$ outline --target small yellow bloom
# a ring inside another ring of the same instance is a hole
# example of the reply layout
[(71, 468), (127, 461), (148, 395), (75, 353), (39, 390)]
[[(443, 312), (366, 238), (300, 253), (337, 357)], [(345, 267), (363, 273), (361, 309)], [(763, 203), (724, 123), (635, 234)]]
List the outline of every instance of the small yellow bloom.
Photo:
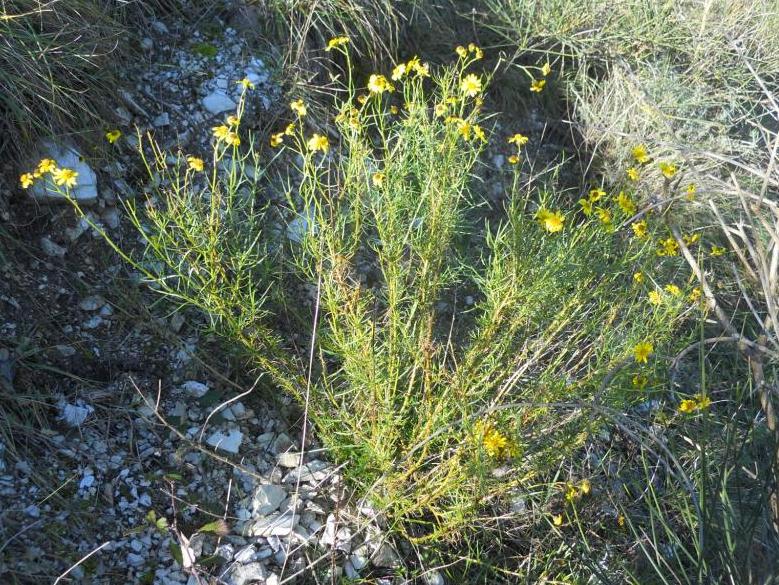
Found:
[(546, 79), (542, 79), (536, 80), (534, 79), (531, 83), (530, 87), (530, 91), (537, 93), (542, 92), (546, 84)]
[(186, 160), (187, 160), (189, 169), (199, 172), (202, 172), (204, 169), (204, 162), (201, 158), (193, 156), (188, 156)]
[(78, 173), (71, 169), (64, 168), (62, 169), (56, 169), (53, 173), (54, 183), (59, 186), (65, 186), (69, 188), (72, 188), (76, 186), (77, 182)]
[(674, 177), (678, 171), (678, 169), (675, 164), (664, 162), (658, 163), (658, 167), (664, 176), (668, 179), (670, 179)]
[(626, 174), (629, 180), (634, 181), (638, 181), (640, 176), (639, 170), (635, 167), (631, 167), (627, 169)]
[(317, 133), (314, 133), (307, 143), (308, 149), (313, 152), (320, 151), (326, 153), (329, 149), (329, 142), (328, 138)]
[(639, 144), (632, 149), (632, 155), (635, 161), (640, 164), (646, 164), (650, 159), (646, 146), (642, 144)]
[(691, 246), (697, 243), (700, 239), (700, 233), (693, 233), (695, 234), (683, 235), (682, 239), (687, 246)]
[(554, 233), (562, 231), (565, 219), (561, 212), (553, 212), (543, 208), (536, 213), (536, 218), (545, 230), (550, 233)]
[(617, 203), (621, 210), (626, 214), (631, 216), (636, 213), (636, 205), (630, 197), (630, 196), (624, 193), (625, 192), (620, 192), (617, 197)]
[(467, 56), (467, 50), (465, 47), (461, 46), (457, 46), (455, 50), (459, 57), (463, 58)]
[(395, 81), (401, 80), (407, 73), (407, 67), (405, 63), (402, 63), (395, 66), (393, 70), (391, 75), (391, 79)]
[(714, 245), (711, 248), (711, 255), (715, 257), (724, 255), (726, 251), (727, 250), (723, 247)]
[(399, 110), (397, 106), (393, 105), (391, 105), (389, 109), (391, 114), (393, 115), (397, 115), (399, 112)]
[(116, 129), (106, 132), (105, 136), (108, 142), (111, 144), (115, 143), (121, 136), (122, 134), (120, 130)]
[(20, 176), (20, 181), (22, 188), (26, 189), (30, 187), (34, 184), (34, 177), (32, 173), (25, 173)]
[(591, 484), (589, 480), (585, 479), (580, 482), (579, 489), (580, 490), (582, 494), (587, 495), (591, 492)]
[(485, 133), (483, 129), (478, 125), (473, 125), (473, 132), (476, 138), (477, 138), (483, 142), (487, 143), (487, 138)]
[(653, 352), (653, 346), (650, 342), (641, 342), (634, 347), (634, 356), (637, 363), (647, 363), (649, 357)]
[(606, 194), (604, 190), (600, 188), (595, 188), (597, 189), (592, 189), (589, 193), (589, 202), (596, 202), (602, 199)]
[(514, 165), (518, 164), (520, 160), (519, 156), (517, 155), (509, 155), (508, 160), (509, 164)]
[(345, 36), (339, 36), (333, 38), (329, 40), (326, 48), (324, 50), (328, 52), (335, 48), (345, 45), (350, 41), (349, 37)]
[(39, 163), (36, 171), (40, 174), (51, 173), (56, 169), (56, 161), (48, 158), (43, 158)]
[(702, 291), (700, 287), (694, 287), (688, 296), (688, 300), (692, 303), (696, 303), (697, 302), (701, 299), (702, 295)]
[(372, 176), (372, 184), (377, 187), (383, 187), (386, 177), (385, 173), (378, 171), (380, 172), (375, 172)]
[(690, 183), (686, 188), (686, 200), (691, 201), (695, 199), (696, 191), (696, 186), (694, 183)]
[(244, 77), (244, 78), (237, 82), (236, 83), (241, 85), (245, 89), (252, 89), (252, 91), (255, 87), (255, 84), (252, 82), (246, 77)]
[(578, 203), (579, 203), (582, 208), (582, 212), (588, 217), (592, 215), (594, 206), (593, 202), (589, 199), (580, 199)]
[(458, 123), (457, 130), (462, 136), (466, 141), (470, 140), (471, 138), (473, 126), (465, 120), (460, 119), (457, 123)]
[(238, 125), (240, 121), (238, 117), (234, 115), (229, 115), (226, 120), (228, 126), (236, 126)]
[(645, 279), (644, 275), (642, 272), (638, 271), (633, 274), (633, 281), (638, 284), (643, 283)]
[(508, 138), (507, 141), (510, 144), (515, 144), (518, 148), (528, 143), (529, 139), (528, 137), (520, 133), (516, 133)]
[(468, 48), (468, 52), (470, 53), (474, 53), (474, 58), (478, 60), (483, 58), (483, 52), (481, 48), (477, 46), (473, 43), (469, 43)]
[(595, 212), (598, 218), (602, 224), (607, 225), (611, 224), (612, 220), (612, 215), (610, 210), (601, 207), (597, 207)]
[(663, 302), (663, 298), (661, 293), (655, 290), (648, 292), (648, 299), (650, 304), (656, 306), (660, 306)]
[(625, 518), (624, 515), (620, 514), (618, 514), (617, 519), (617, 523), (619, 527), (624, 527), (625, 522)]
[(417, 77), (429, 77), (429, 67), (427, 63), (422, 63), (419, 58), (419, 57), (415, 56), (409, 60), (405, 66), (406, 70), (406, 73), (410, 74), (411, 72), (415, 73)]
[(681, 295), (681, 291), (679, 287), (677, 285), (673, 284), (667, 284), (664, 288), (664, 290), (673, 296), (677, 297)]
[(679, 245), (673, 237), (669, 237), (665, 239), (659, 241), (659, 248), (657, 251), (657, 256), (676, 256), (678, 253)]
[(221, 126), (212, 127), (213, 136), (220, 140), (226, 140), (227, 136), (230, 134), (230, 130), (228, 126), (224, 125), (219, 125)]
[(440, 103), (435, 105), (434, 112), (437, 117), (442, 117), (446, 115), (447, 111), (447, 107), (444, 103)]
[(566, 483), (565, 498), (567, 501), (572, 502), (578, 495), (578, 493), (575, 486), (569, 483), (567, 485)]
[(634, 222), (631, 226), (634, 233), (635, 237), (642, 240), (648, 238), (648, 228), (646, 220), (639, 220), (641, 221)]
[(294, 134), (295, 124), (293, 123), (289, 123), (286, 127), (283, 133), (288, 136), (292, 136)]
[(484, 449), (490, 457), (497, 458), (501, 457), (507, 451), (509, 444), (508, 439), (496, 430), (490, 429), (485, 434), (483, 441)]
[(283, 131), (282, 133), (276, 133), (271, 135), (270, 142), (270, 146), (273, 148), (280, 146), (283, 142), (285, 133), (284, 135)]
[(224, 139), (225, 142), (233, 146), (239, 146), (241, 142), (239, 137), (237, 133), (231, 131), (227, 133)]
[(681, 402), (678, 408), (679, 412), (685, 414), (690, 414), (695, 412), (697, 404), (696, 400), (690, 399), (685, 399), (681, 401)]
[(302, 99), (298, 99), (290, 103), (290, 107), (292, 111), (296, 113), (298, 117), (303, 117), (307, 115), (307, 108), (305, 104)]
[(389, 82), (383, 75), (373, 74), (369, 78), (367, 86), (370, 93), (379, 95), (386, 91), (390, 92), (394, 91), (394, 87)]
[(368, 100), (368, 96), (365, 94), (360, 94), (356, 99), (360, 105), (364, 105), (367, 101)]
[(474, 74), (468, 74), (461, 80), (460, 89), (462, 93), (469, 97), (475, 97), (482, 89), (482, 81)]
[(648, 383), (648, 377), (643, 374), (635, 374), (632, 378), (632, 385), (637, 388), (641, 389), (645, 388)]
[(548, 76), (551, 72), (551, 66), (548, 61), (541, 67), (541, 72), (544, 77)]
[(563, 522), (563, 518), (561, 514), (560, 514), (552, 516), (552, 520), (554, 525), (560, 527), (558, 526), (562, 526)]

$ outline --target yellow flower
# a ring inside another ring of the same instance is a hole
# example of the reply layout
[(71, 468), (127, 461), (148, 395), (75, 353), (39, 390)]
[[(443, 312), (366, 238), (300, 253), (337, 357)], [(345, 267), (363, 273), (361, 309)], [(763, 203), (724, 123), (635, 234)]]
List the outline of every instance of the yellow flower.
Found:
[(482, 83), (480, 79), (474, 74), (467, 74), (462, 80), (460, 85), (460, 89), (462, 93), (469, 97), (475, 97), (482, 89)]
[(256, 85), (252, 82), (246, 77), (244, 77), (244, 78), (237, 82), (236, 83), (241, 85), (245, 89), (254, 89)]
[(678, 170), (676, 166), (671, 163), (662, 162), (658, 164), (658, 167), (664, 176), (668, 179), (670, 179), (674, 177)]
[(686, 188), (686, 200), (691, 201), (695, 199), (696, 191), (696, 186), (694, 183), (690, 183)]
[(681, 291), (679, 287), (677, 285), (673, 284), (667, 284), (664, 288), (664, 290), (673, 296), (677, 296), (677, 297), (681, 295)]
[(634, 167), (631, 167), (627, 169), (626, 173), (629, 180), (634, 181), (638, 181), (640, 175), (638, 169)]
[(77, 182), (78, 173), (71, 169), (64, 168), (62, 169), (56, 169), (53, 173), (54, 183), (59, 186), (65, 186), (71, 188), (75, 187)]
[(20, 181), (22, 188), (26, 189), (30, 187), (34, 184), (34, 179), (33, 174), (29, 173), (25, 173), (20, 176)]
[(367, 101), (368, 100), (368, 96), (365, 94), (360, 94), (356, 99), (360, 105), (364, 105)]
[(270, 142), (270, 146), (273, 148), (277, 147), (283, 143), (284, 137), (284, 133), (276, 133), (271, 135)]
[(411, 59), (410, 59), (406, 65), (406, 72), (409, 73), (413, 72), (419, 77), (429, 77), (429, 67), (427, 63), (421, 63), (419, 57), (415, 56)]
[(402, 63), (395, 66), (392, 72), (391, 77), (392, 80), (397, 81), (401, 79), (407, 72), (407, 67), (405, 63)]
[(474, 53), (474, 58), (478, 60), (483, 58), (483, 52), (481, 48), (477, 46), (473, 43), (469, 43), (468, 48), (468, 52), (470, 53)]
[(617, 519), (617, 523), (619, 527), (623, 527), (625, 523), (625, 519), (624, 515), (620, 514), (618, 514)]
[(655, 306), (659, 306), (663, 303), (663, 299), (661, 293), (655, 290), (648, 293), (648, 299), (650, 304)]
[(346, 36), (339, 36), (333, 38), (329, 40), (326, 48), (324, 50), (328, 52), (337, 47), (342, 46), (348, 43), (350, 39)]
[(518, 164), (520, 159), (519, 156), (515, 155), (509, 155), (508, 160), (509, 164), (514, 165)]
[(238, 117), (234, 115), (229, 115), (226, 120), (228, 125), (231, 126), (236, 126), (238, 125), (240, 121)]
[(518, 148), (528, 143), (529, 139), (528, 137), (520, 133), (515, 133), (514, 135), (510, 136), (507, 140), (508, 143), (517, 145)]
[(724, 247), (713, 245), (711, 248), (711, 255), (716, 257), (724, 255), (726, 251)]
[(638, 271), (633, 274), (633, 281), (638, 284), (643, 283), (645, 279), (644, 275), (642, 272)]
[(535, 78), (531, 83), (530, 87), (530, 91), (537, 93), (542, 92), (546, 84), (546, 79), (535, 80)]
[(289, 123), (286, 127), (283, 133), (289, 136), (293, 135), (294, 131), (295, 125), (294, 123)]
[(542, 66), (541, 71), (542, 75), (545, 77), (549, 75), (551, 71), (551, 66), (548, 61)]
[(634, 222), (631, 226), (634, 234), (637, 238), (642, 240), (648, 238), (648, 228), (646, 220), (641, 220), (637, 222)]
[(396, 115), (399, 113), (399, 109), (395, 105), (391, 105), (390, 108), (390, 112), (392, 115)]
[(460, 119), (458, 122), (457, 130), (463, 137), (467, 141), (471, 139), (471, 135), (473, 126), (466, 121)]
[(612, 220), (612, 215), (610, 210), (600, 207), (596, 208), (596, 214), (598, 218), (602, 224), (607, 225), (611, 224)]
[(641, 363), (647, 363), (649, 357), (653, 352), (653, 345), (649, 342), (641, 342), (634, 347), (634, 355), (636, 362)]
[(116, 129), (106, 132), (105, 136), (108, 142), (111, 144), (115, 143), (121, 136), (122, 134), (120, 130)]
[(591, 484), (589, 480), (585, 479), (580, 482), (579, 488), (582, 494), (587, 495), (591, 492)]
[(463, 58), (467, 56), (467, 50), (465, 47), (461, 46), (457, 46), (455, 50), (459, 57)]
[(700, 233), (695, 233), (693, 234), (687, 235), (683, 235), (683, 239), (684, 243), (688, 246), (692, 246), (700, 240)]
[(307, 108), (305, 104), (302, 99), (298, 99), (290, 103), (290, 107), (292, 111), (296, 113), (298, 117), (303, 117), (307, 115)]
[(40, 174), (51, 173), (56, 169), (56, 161), (48, 158), (43, 158), (39, 163), (36, 171)]
[(487, 143), (487, 138), (485, 133), (482, 128), (478, 125), (473, 125), (473, 132), (476, 138), (477, 138), (483, 142)]
[(567, 501), (572, 502), (576, 498), (578, 494), (575, 486), (569, 483), (566, 483), (565, 498)]
[(635, 214), (636, 210), (636, 205), (632, 200), (629, 195), (625, 194), (624, 192), (620, 192), (617, 197), (617, 203), (621, 210), (626, 214), (631, 216)]
[(201, 158), (193, 156), (188, 156), (186, 160), (187, 160), (188, 164), (188, 168), (195, 171), (200, 172), (204, 170), (204, 162)]
[(697, 410), (697, 401), (693, 399), (683, 399), (678, 407), (678, 411), (683, 414), (691, 414)]
[(382, 187), (384, 183), (386, 176), (383, 172), (375, 172), (372, 176), (372, 184), (377, 187)]
[(702, 295), (702, 291), (700, 287), (694, 287), (688, 296), (688, 300), (692, 303), (696, 303), (700, 300)]
[(597, 189), (592, 189), (589, 193), (589, 202), (596, 202), (602, 199), (606, 194), (604, 190), (600, 188), (595, 188)]
[(640, 164), (646, 164), (650, 159), (648, 152), (645, 145), (639, 144), (632, 149), (632, 155), (636, 162)]
[(485, 434), (483, 440), (484, 449), (490, 457), (497, 458), (501, 457), (505, 453), (507, 452), (509, 444), (508, 439), (496, 430), (490, 429)]
[(553, 524), (556, 526), (561, 526), (563, 523), (563, 518), (561, 514), (557, 514), (559, 515), (554, 515), (552, 518)]
[(711, 401), (708, 396), (698, 395), (697, 402), (697, 409), (702, 410), (707, 409), (711, 405)]
[(386, 91), (391, 93), (395, 89), (383, 75), (376, 74), (372, 74), (369, 78), (367, 87), (370, 93), (378, 94), (379, 95)]
[(678, 244), (673, 237), (669, 237), (663, 240), (660, 240), (659, 244), (660, 248), (656, 251), (658, 256), (676, 256), (678, 253)]
[(579, 203), (582, 208), (582, 212), (589, 217), (593, 212), (593, 202), (588, 199), (580, 199), (578, 203)]
[(320, 151), (324, 153), (328, 152), (329, 146), (329, 142), (328, 138), (317, 133), (314, 133), (307, 143), (308, 149), (313, 152)]
[(226, 140), (229, 134), (230, 134), (230, 130), (228, 126), (224, 125), (219, 125), (221, 126), (212, 127), (212, 131), (214, 136), (219, 140)]
[(637, 388), (641, 389), (645, 388), (648, 383), (648, 377), (643, 374), (635, 374), (632, 379), (632, 385)]
[(239, 146), (241, 142), (239, 137), (237, 133), (230, 130), (224, 138), (225, 142), (233, 146)]
[(440, 103), (435, 105), (434, 112), (437, 117), (442, 117), (446, 115), (447, 111), (447, 107), (444, 103)]
[(547, 232), (552, 233), (560, 232), (564, 226), (564, 216), (559, 212), (553, 212), (543, 208), (535, 215), (540, 224)]

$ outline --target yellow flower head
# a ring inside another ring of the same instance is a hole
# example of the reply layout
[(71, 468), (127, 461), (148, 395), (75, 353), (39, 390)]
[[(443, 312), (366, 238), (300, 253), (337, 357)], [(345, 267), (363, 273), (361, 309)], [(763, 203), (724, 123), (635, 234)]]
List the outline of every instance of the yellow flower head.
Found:
[(294, 134), (295, 124), (296, 123), (289, 123), (286, 127), (283, 133), (288, 136), (292, 136)]
[(588, 479), (584, 479), (580, 482), (579, 489), (582, 494), (587, 495), (591, 492), (591, 484), (589, 480)]
[(659, 291), (653, 290), (648, 293), (648, 300), (651, 305), (658, 306), (662, 305), (663, 301), (662, 295)]
[(460, 87), (461, 92), (470, 97), (475, 97), (482, 89), (482, 83), (478, 76), (474, 74), (468, 74), (461, 80)]
[(638, 271), (633, 274), (633, 281), (638, 284), (643, 283), (645, 279), (644, 275), (642, 272)]
[(477, 125), (473, 125), (473, 130), (474, 136), (483, 142), (487, 143), (487, 138), (485, 133), (481, 126)]
[(530, 87), (530, 91), (537, 93), (541, 93), (546, 85), (546, 79), (540, 79), (538, 80), (534, 79), (531, 83)]
[(270, 141), (270, 145), (273, 149), (279, 146), (283, 143), (285, 133), (281, 132), (277, 133), (271, 135)]
[(646, 220), (639, 220), (641, 221), (634, 222), (631, 226), (634, 233), (635, 237), (642, 240), (648, 238), (648, 228)]
[(518, 164), (521, 158), (517, 155), (509, 155), (508, 160), (509, 164), (514, 165)]
[(463, 58), (467, 56), (467, 50), (465, 47), (461, 46), (457, 46), (455, 50), (459, 57)]
[(20, 176), (20, 182), (22, 188), (26, 189), (30, 187), (34, 184), (34, 177), (32, 173), (25, 173)]
[(473, 43), (469, 43), (468, 48), (468, 52), (474, 54), (474, 58), (478, 60), (483, 58), (483, 53), (482, 49)]
[(390, 92), (394, 91), (394, 87), (389, 82), (383, 75), (376, 74), (372, 74), (369, 78), (367, 87), (370, 93), (379, 95), (386, 91)]
[(229, 127), (225, 125), (221, 125), (212, 128), (213, 136), (219, 140), (225, 140), (230, 133)]
[(632, 200), (629, 195), (625, 194), (624, 192), (620, 192), (617, 197), (617, 203), (621, 210), (626, 214), (631, 216), (635, 214), (637, 209), (635, 204)]
[(69, 188), (72, 188), (76, 186), (77, 182), (78, 173), (71, 169), (64, 168), (62, 169), (56, 169), (53, 173), (54, 183), (59, 186), (65, 186)]
[(226, 120), (228, 126), (236, 126), (238, 125), (240, 121), (238, 117), (234, 115), (229, 115)]
[(510, 136), (507, 140), (508, 143), (517, 145), (518, 148), (528, 143), (529, 139), (528, 137), (520, 133), (515, 133), (514, 135)]
[(116, 129), (106, 132), (105, 136), (108, 142), (111, 144), (115, 143), (121, 136), (122, 134), (120, 130)]
[(607, 225), (611, 224), (612, 220), (612, 215), (610, 210), (601, 207), (597, 207), (595, 212), (599, 220), (602, 224)]
[(674, 238), (669, 236), (668, 238), (659, 241), (659, 248), (657, 251), (657, 256), (677, 256), (679, 247), (678, 244)]
[(245, 90), (248, 89), (252, 89), (252, 91), (255, 87), (255, 84), (252, 82), (246, 77), (244, 77), (244, 78), (235, 83), (242, 85), (242, 86)]
[(401, 63), (394, 67), (391, 75), (391, 79), (395, 81), (401, 80), (405, 76), (407, 72), (407, 67), (405, 63)]
[(687, 246), (691, 246), (697, 243), (700, 240), (701, 234), (696, 232), (696, 233), (684, 235), (682, 237), (683, 241)]
[(626, 174), (629, 180), (634, 181), (638, 181), (640, 176), (639, 170), (635, 167), (631, 167), (627, 169)]
[(307, 108), (305, 104), (302, 99), (298, 99), (290, 103), (290, 107), (292, 111), (296, 113), (298, 117), (303, 117), (307, 115)]
[(488, 430), (483, 439), (483, 443), (485, 450), (490, 457), (497, 458), (501, 456), (508, 448), (508, 439), (496, 430)]
[(553, 212), (543, 208), (536, 213), (536, 218), (545, 230), (550, 233), (554, 233), (562, 231), (565, 219), (561, 212)]
[(694, 287), (688, 296), (688, 300), (692, 303), (696, 303), (697, 302), (701, 299), (702, 295), (702, 291), (700, 287)]
[(637, 388), (641, 389), (645, 388), (648, 383), (648, 377), (643, 374), (635, 374), (632, 378), (632, 385)]
[(711, 248), (711, 255), (715, 257), (724, 255), (726, 251), (724, 247), (713, 245)]
[(636, 362), (641, 363), (647, 363), (649, 357), (653, 352), (653, 345), (649, 342), (641, 342), (634, 347), (634, 355)]
[(428, 63), (421, 63), (418, 57), (414, 57), (413, 59), (408, 62), (407, 67), (409, 70), (414, 72), (417, 77), (430, 77), (430, 72)]
[(36, 171), (40, 174), (51, 173), (56, 169), (56, 161), (48, 158), (43, 158), (39, 163)]
[(592, 189), (589, 193), (589, 202), (596, 202), (602, 199), (606, 194), (604, 190), (600, 188), (595, 188), (597, 189)]
[(372, 184), (377, 187), (382, 187), (386, 178), (385, 173), (379, 171), (372, 174)]
[(552, 517), (552, 519), (554, 526), (562, 526), (563, 522), (563, 517), (561, 514), (557, 514)]
[(690, 414), (696, 411), (697, 403), (694, 399), (685, 399), (681, 401), (681, 402), (678, 408), (679, 412), (685, 414)]
[(584, 213), (588, 217), (592, 215), (594, 207), (593, 202), (589, 199), (580, 199), (578, 203), (579, 203), (582, 209), (582, 213)]
[(445, 116), (447, 112), (447, 108), (446, 104), (440, 103), (439, 103), (435, 105), (434, 112), (437, 117), (441, 117)]
[(690, 183), (686, 188), (686, 200), (691, 201), (695, 199), (696, 191), (696, 187), (695, 183)]
[(326, 49), (324, 50), (328, 52), (335, 48), (348, 44), (350, 39), (346, 36), (339, 36), (333, 38), (329, 40)]
[(668, 179), (670, 179), (674, 177), (678, 171), (678, 169), (675, 164), (664, 162), (660, 162), (658, 166), (663, 175)]
[(544, 77), (548, 76), (551, 72), (551, 66), (548, 61), (541, 68), (541, 72)]
[(238, 134), (230, 130), (224, 138), (224, 141), (228, 144), (235, 146), (239, 146), (241, 142)]
[(473, 126), (465, 120), (459, 119), (457, 121), (457, 130), (466, 141), (470, 140), (472, 135)]
[(650, 159), (646, 146), (642, 144), (639, 144), (632, 149), (632, 155), (635, 161), (640, 164), (646, 164)]
[(204, 170), (204, 162), (201, 158), (193, 156), (188, 156), (186, 160), (187, 160), (188, 164), (188, 168), (194, 171), (201, 172)]
[(664, 288), (664, 290), (673, 296), (677, 296), (677, 297), (681, 295), (681, 291), (679, 287), (677, 285), (673, 284), (667, 284)]
[(314, 133), (307, 143), (308, 149), (313, 152), (320, 151), (326, 153), (329, 149), (329, 141), (327, 137), (319, 134), (318, 133)]
[(390, 108), (390, 113), (393, 115), (397, 115), (399, 112), (399, 110), (397, 106), (395, 105), (391, 105)]

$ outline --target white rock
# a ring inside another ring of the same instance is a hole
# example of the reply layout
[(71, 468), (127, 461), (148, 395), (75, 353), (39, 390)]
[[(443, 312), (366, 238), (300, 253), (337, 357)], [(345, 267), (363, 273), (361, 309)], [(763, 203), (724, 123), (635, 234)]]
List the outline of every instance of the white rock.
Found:
[(203, 107), (211, 114), (216, 115), (228, 111), (235, 110), (236, 104), (227, 94), (220, 90), (216, 90), (203, 98), (202, 103)]
[(253, 516), (265, 516), (277, 510), (280, 505), (287, 497), (287, 493), (285, 489), (278, 485), (261, 485), (256, 489), (252, 499), (251, 510)]
[(265, 584), (266, 585), (279, 585), (280, 581), (279, 582), (279, 578), (276, 574), (272, 573), (267, 577)]
[[(95, 203), (98, 195), (97, 188), (97, 176), (76, 150), (67, 146), (59, 146), (50, 141), (43, 141), (39, 149), (41, 154), (40, 158), (49, 158), (55, 160), (59, 168), (67, 168), (78, 172), (76, 187), (71, 189), (70, 194), (81, 204)], [(38, 181), (28, 190), (32, 196), (41, 201), (65, 201), (64, 197), (58, 193), (50, 177)]]
[(445, 581), (443, 577), (439, 571), (435, 570), (425, 573), (424, 577), (426, 585), (445, 585)]
[(254, 562), (244, 565), (235, 564), (231, 570), (228, 583), (232, 585), (247, 585), (251, 583), (264, 583), (266, 579), (267, 573), (262, 564), (258, 562)]
[(329, 546), (341, 550), (347, 554), (351, 553), (351, 531), (347, 526), (341, 525), (340, 526), (334, 514), (330, 514), (327, 518), (324, 532), (319, 542), (324, 546)]
[(200, 382), (194, 381), (188, 381), (180, 386), (180, 389), (192, 396), (196, 398), (201, 398), (208, 392), (209, 388), (206, 384)]
[(210, 446), (232, 453), (237, 454), (243, 439), (243, 434), (237, 429), (231, 429), (226, 434), (221, 431), (217, 431), (213, 433), (208, 437), (207, 442)]
[(40, 237), (40, 244), (41, 248), (46, 255), (52, 257), (58, 257), (62, 258), (67, 253), (67, 249), (59, 245), (54, 242), (47, 236)]
[(170, 115), (166, 112), (164, 112), (159, 115), (155, 117), (152, 123), (156, 127), (162, 127), (170, 125)]
[(79, 308), (85, 311), (94, 311), (102, 307), (105, 303), (104, 298), (99, 295), (92, 295), (82, 299), (79, 303)]
[(235, 554), (233, 559), (235, 562), (243, 564), (249, 562), (255, 554), (256, 552), (254, 545), (250, 545), (245, 547), (236, 553)]
[(264, 518), (259, 519), (247, 526), (248, 535), (261, 537), (278, 536), (288, 536), (292, 531), (298, 520), (298, 516), (287, 512), (282, 514), (276, 513)]
[(127, 554), (127, 563), (131, 566), (138, 567), (144, 564), (145, 558), (138, 554), (132, 553)]
[(94, 408), (92, 406), (83, 404), (71, 404), (64, 401), (60, 403), (60, 413), (59, 418), (65, 422), (68, 426), (75, 427), (79, 426), (84, 423), (87, 417), (94, 412)]
[(293, 468), (297, 467), (300, 461), (300, 453), (293, 452), (288, 452), (282, 453), (277, 456), (277, 461), (280, 466), (289, 468)]

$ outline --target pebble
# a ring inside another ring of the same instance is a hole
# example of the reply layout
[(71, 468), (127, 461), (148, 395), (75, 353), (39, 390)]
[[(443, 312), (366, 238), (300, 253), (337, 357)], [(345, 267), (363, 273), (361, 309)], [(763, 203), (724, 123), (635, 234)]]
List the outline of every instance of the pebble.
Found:
[(264, 518), (261, 518), (248, 525), (248, 534), (252, 536), (264, 537), (273, 536), (288, 536), (292, 531), (298, 520), (298, 516), (287, 512), (282, 514), (276, 513)]
[(265, 516), (277, 510), (282, 502), (287, 498), (287, 492), (283, 487), (276, 485), (260, 485), (256, 490), (253, 496), (251, 507), (252, 516)]
[(236, 104), (227, 94), (222, 91), (217, 90), (204, 97), (202, 101), (203, 106), (210, 114), (217, 115), (229, 111), (235, 110)]
[(237, 429), (231, 429), (226, 434), (221, 431), (217, 431), (211, 434), (207, 440), (207, 444), (218, 449), (231, 453), (237, 454), (243, 439), (243, 433)]
[(206, 384), (200, 382), (194, 381), (188, 381), (180, 386), (180, 389), (192, 396), (196, 398), (201, 398), (208, 392), (209, 388)]
[(40, 245), (42, 250), (47, 256), (63, 258), (68, 250), (54, 242), (47, 236), (40, 237)]

